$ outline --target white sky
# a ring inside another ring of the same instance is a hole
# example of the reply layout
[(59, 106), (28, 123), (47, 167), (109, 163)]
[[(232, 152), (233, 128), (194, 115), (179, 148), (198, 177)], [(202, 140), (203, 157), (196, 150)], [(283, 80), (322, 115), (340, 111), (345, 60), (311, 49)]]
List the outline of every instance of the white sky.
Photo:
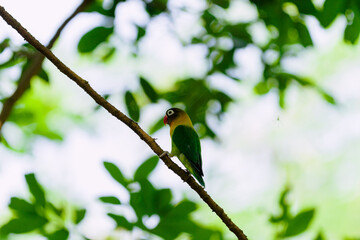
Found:
[[(294, 211), (313, 206), (318, 208), (313, 228), (322, 228), (330, 240), (346, 236), (360, 236), (360, 231), (356, 226), (360, 219), (351, 213), (360, 211), (360, 160), (360, 94), (359, 47), (352, 47), (339, 43), (339, 35), (345, 23), (343, 19), (339, 19), (329, 31), (321, 30), (314, 19), (307, 19), (317, 49), (304, 51), (299, 58), (289, 60), (286, 64), (291, 70), (312, 77), (340, 102), (338, 108), (327, 104), (315, 91), (294, 86), (289, 89), (287, 101), (289, 107), (284, 111), (279, 109), (275, 91), (259, 98), (253, 95), (251, 88), (259, 76), (259, 52), (253, 47), (245, 48), (238, 56), (239, 63), (243, 66), (245, 79), (240, 85), (224, 78), (220, 83), (215, 79), (210, 81), (210, 85), (225, 89), (237, 100), (221, 122), (213, 119), (208, 119), (221, 138), (221, 143), (206, 140), (202, 141), (206, 189), (225, 209), (252, 239), (262, 239), (271, 234), (272, 228), (267, 224), (268, 214), (277, 212), (277, 198), (286, 181), (295, 187), (291, 195), (291, 201), (295, 203)], [(45, 186), (74, 203), (86, 206), (90, 211), (80, 229), (91, 239), (102, 239), (113, 227), (113, 222), (105, 216), (103, 207), (95, 201), (98, 196), (112, 194), (126, 201), (126, 196), (103, 169), (102, 161), (107, 160), (117, 163), (126, 174), (131, 175), (138, 164), (151, 155), (151, 150), (134, 134), (121, 123), (103, 111), (91, 116), (90, 111), (94, 105), (92, 100), (47, 61), (45, 66), (50, 70), (52, 78), (51, 90), (54, 94), (66, 92), (66, 98), (61, 99), (61, 105), (72, 112), (88, 115), (87, 127), (81, 129), (70, 128), (63, 143), (56, 143), (41, 139), (35, 141), (33, 153), (29, 155), (13, 154), (0, 146), (0, 212), (5, 212), (10, 195), (24, 195), (25, 189), (23, 174), (29, 171), (35, 171), (39, 179)], [(126, 44), (111, 65), (95, 64), (85, 58), (80, 58), (75, 54), (77, 41), (85, 32), (98, 25), (100, 18), (94, 15), (77, 17), (64, 32), (54, 51), (61, 59), (89, 82), (100, 93), (118, 93), (109, 100), (123, 111), (121, 94), (124, 88), (132, 90), (138, 86), (133, 72), (150, 72), (149, 77), (157, 87), (168, 87), (180, 76), (196, 75), (201, 76), (206, 66), (203, 61), (205, 52), (200, 48), (182, 48), (167, 31), (169, 23), (161, 18), (151, 26), (152, 38), (142, 43), (142, 64), (127, 59)], [(34, 35), (45, 44), (57, 27), (80, 1), (8, 0), (0, 3)], [(152, 177), (154, 185), (172, 189), (177, 199), (186, 196), (200, 203), (199, 198), (175, 175), (161, 163)], [(163, 102), (143, 110), (140, 123), (145, 129), (156, 120), (156, 116), (162, 115), (169, 106)], [(215, 215), (205, 205), (195, 215), (205, 223), (222, 225)], [(170, 139), (166, 128), (153, 135), (164, 149), (170, 149)], [(21, 38), (1, 20), (0, 22), (0, 39), (8, 35), (20, 42)], [(7, 123), (3, 134), (16, 135), (17, 128)], [(138, 9), (136, 1), (129, 5), (129, 9)], [(146, 16), (140, 15), (139, 23), (146, 21)], [(123, 25), (125, 29), (129, 27), (128, 38), (132, 36), (131, 27)], [(312, 236), (303, 236), (298, 239), (308, 239)], [(264, 231), (257, 231), (260, 225)], [(342, 219), (343, 224), (339, 224), (338, 219)], [(132, 213), (125, 212), (130, 218)], [(127, 12), (119, 9), (123, 15)]]

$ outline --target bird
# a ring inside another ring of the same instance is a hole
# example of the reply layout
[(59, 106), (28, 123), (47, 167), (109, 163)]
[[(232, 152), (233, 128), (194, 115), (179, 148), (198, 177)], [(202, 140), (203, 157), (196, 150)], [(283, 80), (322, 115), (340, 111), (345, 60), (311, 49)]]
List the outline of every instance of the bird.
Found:
[(171, 153), (165, 151), (159, 156), (161, 157), (166, 154), (170, 157), (176, 156), (185, 167), (205, 189), (205, 184), (202, 177), (204, 176), (202, 168), (201, 146), (199, 137), (194, 128), (192, 122), (190, 118), (186, 112), (178, 108), (171, 108), (167, 110), (165, 115), (163, 119), (165, 126), (167, 123), (170, 127), (170, 135), (172, 142), (172, 148)]

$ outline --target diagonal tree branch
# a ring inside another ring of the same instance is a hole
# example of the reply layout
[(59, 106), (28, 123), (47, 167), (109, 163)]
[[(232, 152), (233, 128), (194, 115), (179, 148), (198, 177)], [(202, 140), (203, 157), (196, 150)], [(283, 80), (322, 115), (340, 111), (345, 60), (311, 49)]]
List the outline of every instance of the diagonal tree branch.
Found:
[[(63, 73), (71, 79), (86, 92), (88, 93), (93, 100), (107, 110), (111, 114), (125, 124), (131, 129), (159, 156), (164, 152), (154, 139), (150, 136), (136, 123), (108, 102), (91, 87), (87, 81), (80, 77), (55, 56), (52, 52), (37, 40), (15, 19), (0, 5), (0, 16), (24, 38), (48, 59)], [(240, 228), (229, 218), (225, 212), (196, 181), (187, 173), (177, 165), (166, 155), (161, 158), (165, 165), (175, 173), (197, 193), (220, 218), (233, 233), (241, 240), (247, 240), (246, 236)]]
[[(29, 59), (30, 65), (25, 69), (20, 78), (17, 88), (11, 96), (4, 102), (3, 107), (0, 114), (0, 133), (2, 128), (2, 127), (8, 118), (15, 104), (21, 97), (30, 86), (30, 82), (33, 76), (35, 76), (40, 70), (45, 57), (42, 53), (37, 52)], [(93, 0), (84, 0), (75, 10), (60, 26), (49, 42), (47, 46), (48, 50), (52, 48), (55, 42), (59, 37), (62, 31), (67, 25), (75, 16), (86, 8)]]

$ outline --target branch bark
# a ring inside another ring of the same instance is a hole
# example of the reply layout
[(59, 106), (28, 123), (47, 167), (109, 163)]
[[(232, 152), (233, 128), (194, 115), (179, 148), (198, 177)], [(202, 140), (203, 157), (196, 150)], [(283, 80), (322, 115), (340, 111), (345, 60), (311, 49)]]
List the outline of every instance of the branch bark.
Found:
[[(45, 57), (42, 53), (36, 52), (28, 61), (30, 62), (29, 66), (26, 68), (20, 77), (18, 85), (16, 89), (12, 95), (4, 102), (0, 115), (0, 134), (2, 127), (8, 118), (15, 104), (21, 97), (30, 86), (31, 78), (36, 75), (40, 70)], [(62, 31), (66, 26), (75, 16), (86, 8), (93, 0), (84, 0), (66, 20), (62, 23), (49, 42), (47, 46), (48, 50), (52, 48), (55, 42), (59, 37)]]
[[(135, 122), (113, 106), (112, 104), (108, 102), (91, 87), (87, 81), (80, 77), (55, 56), (50, 50), (43, 45), (36, 39), (15, 19), (0, 5), (0, 16), (24, 38), (48, 59), (63, 73), (72, 80), (87, 93), (98, 104), (107, 110), (111, 114), (130, 128), (152, 149), (155, 154), (159, 156), (164, 152), (154, 139), (149, 135)], [(243, 232), (228, 216), (225, 212), (196, 181), (192, 177), (176, 164), (166, 155), (161, 158), (165, 165), (176, 174), (194, 190), (203, 200), (210, 207), (213, 212), (215, 212), (228, 228), (231, 231), (241, 240), (247, 240), (246, 236)]]

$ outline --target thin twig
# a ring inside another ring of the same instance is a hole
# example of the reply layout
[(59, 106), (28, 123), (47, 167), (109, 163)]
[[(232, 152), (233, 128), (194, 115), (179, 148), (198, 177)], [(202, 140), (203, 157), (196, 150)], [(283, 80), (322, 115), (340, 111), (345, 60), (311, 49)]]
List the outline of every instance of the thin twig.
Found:
[[(15, 19), (0, 5), (0, 14), (5, 21), (10, 25), (26, 40), (43, 54), (63, 73), (71, 79), (93, 98), (93, 100), (107, 110), (108, 112), (121, 121), (134, 131), (159, 157), (164, 152), (151, 136), (148, 135), (139, 125), (109, 103), (90, 86), (88, 82), (76, 74), (61, 61), (48, 49), (37, 40)], [(247, 240), (246, 236), (243, 232), (227, 215), (224, 211), (209, 195), (199, 184), (182, 169), (177, 165), (166, 155), (161, 158), (165, 165), (175, 173), (194, 190), (198, 193), (198, 194), (208, 205), (221, 219), (232, 232), (241, 240)]]
[[(0, 115), (0, 133), (2, 128), (2, 127), (8, 118), (15, 104), (21, 97), (30, 86), (30, 82), (33, 76), (35, 76), (40, 70), (45, 57), (42, 53), (37, 52), (28, 60), (30, 64), (24, 71), (20, 77), (18, 85), (16, 89), (12, 95), (6, 99), (3, 105)], [(60, 26), (49, 42), (47, 46), (48, 49), (51, 49), (56, 41), (59, 37), (62, 31), (66, 26), (76, 15), (84, 10), (93, 0), (84, 0), (75, 10)]]

